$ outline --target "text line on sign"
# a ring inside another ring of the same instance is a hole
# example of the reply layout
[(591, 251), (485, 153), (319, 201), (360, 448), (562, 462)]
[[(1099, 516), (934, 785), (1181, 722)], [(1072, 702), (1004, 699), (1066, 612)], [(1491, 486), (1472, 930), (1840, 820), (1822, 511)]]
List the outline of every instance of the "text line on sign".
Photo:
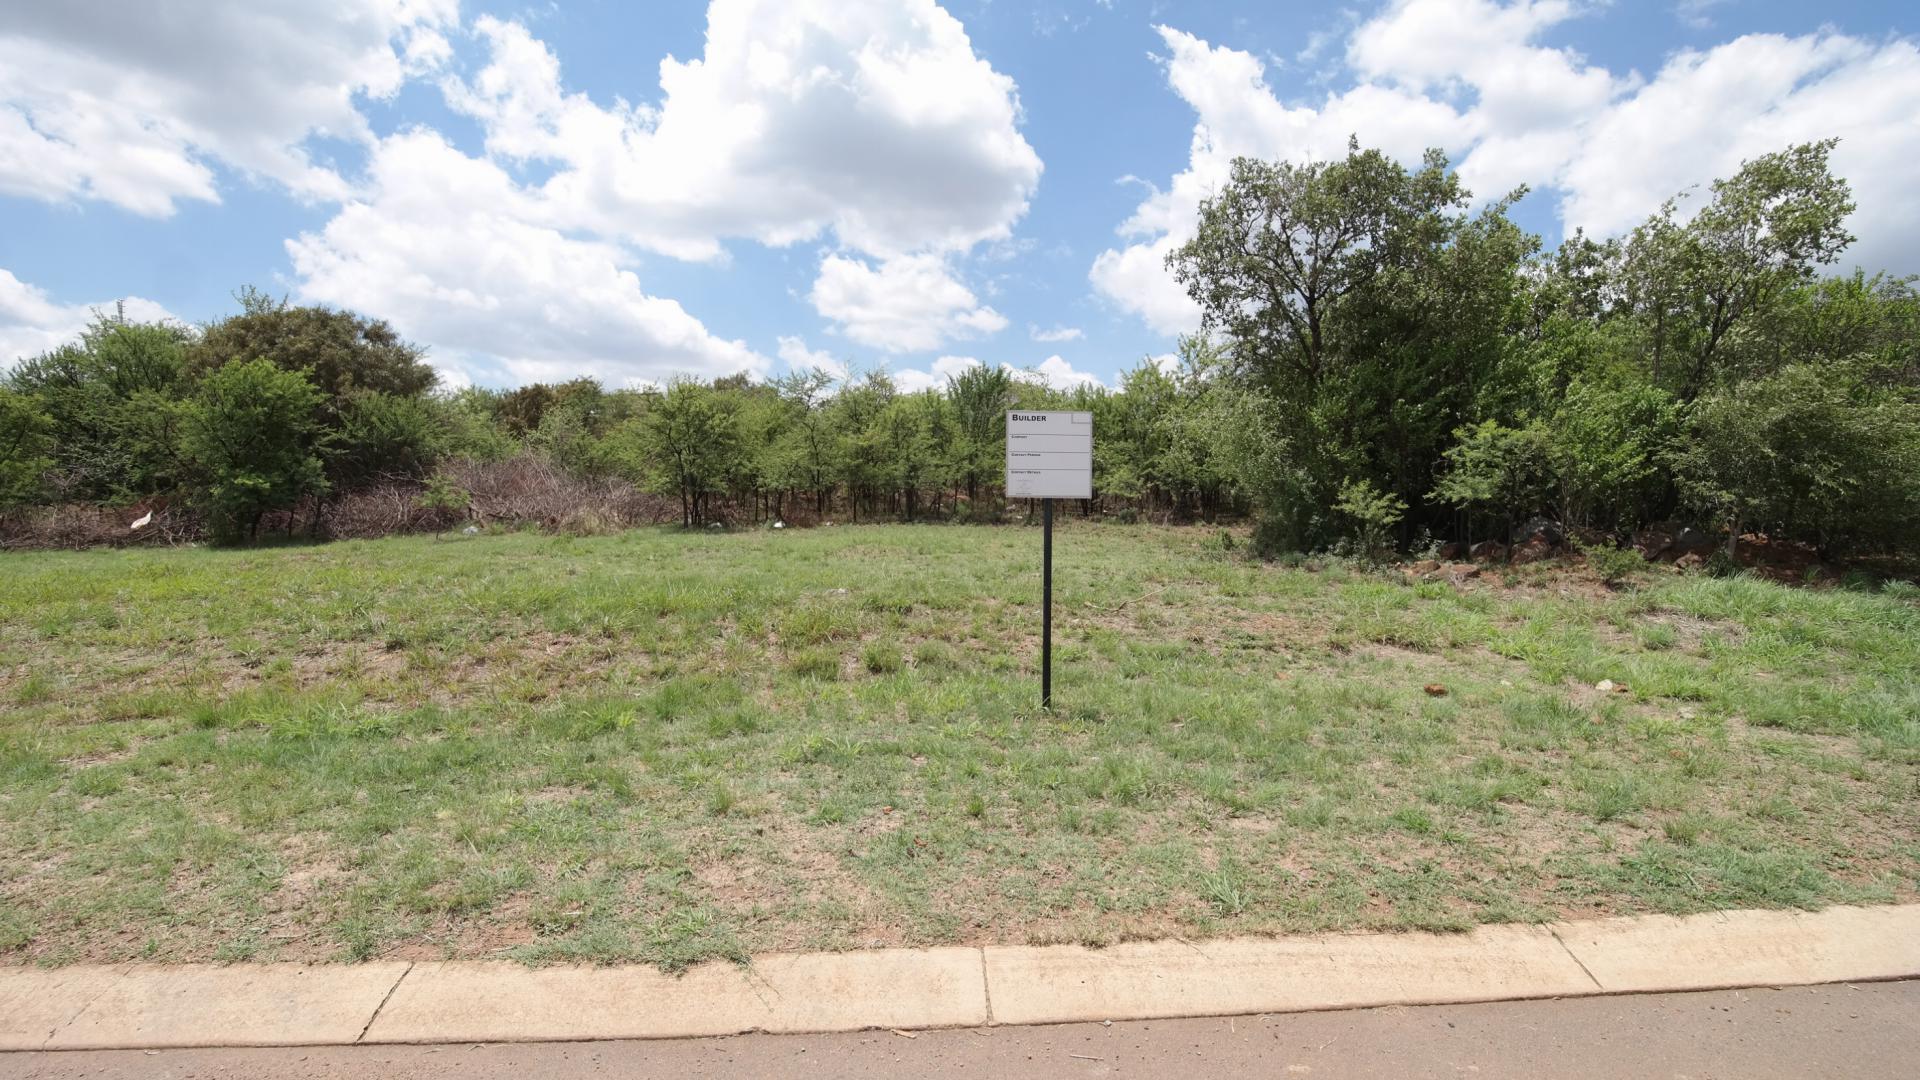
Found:
[(1014, 410), (1007, 413), (1007, 496), (1014, 498), (1091, 498), (1093, 415), (1089, 412), (1035, 412)]

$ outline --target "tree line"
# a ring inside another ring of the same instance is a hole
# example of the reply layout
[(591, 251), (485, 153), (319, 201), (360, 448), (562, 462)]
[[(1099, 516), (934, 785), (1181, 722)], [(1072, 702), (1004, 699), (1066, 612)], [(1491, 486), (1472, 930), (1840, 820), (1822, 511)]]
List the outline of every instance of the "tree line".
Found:
[(1082, 408), (1096, 411), (1103, 435), (1100, 459), (1103, 507), (1209, 517), (1235, 509), (1233, 483), (1211, 463), (1210, 448), (1184, 426), (1211, 388), (1197, 340), (1179, 371), (1142, 363), (1119, 394), (1091, 388), (1061, 393), (1029, 373), (981, 366), (965, 370), (939, 389), (905, 393), (881, 370), (843, 378), (815, 368), (762, 382), (743, 375), (707, 380), (680, 378), (650, 389), (610, 389), (589, 378), (509, 389), (440, 389), (421, 352), (378, 319), (320, 306), (298, 306), (246, 289), (238, 313), (200, 328), (99, 316), (77, 341), (18, 363), (0, 385), (0, 513), (73, 505), (139, 507), (165, 504), (173, 514), (191, 514), (221, 543), (252, 540), (269, 520), (290, 531), (323, 532), (329, 505), (375, 486), (411, 485), (423, 506), (458, 512), (466, 495), (449, 476), (448, 463), (497, 463), (530, 456), (577, 477), (616, 478), (677, 502), (681, 523), (807, 518), (980, 520), (1003, 511), (1004, 413), (1011, 408)]
[(1509, 217), (1524, 189), (1478, 206), (1438, 151), (1412, 169), (1353, 144), (1343, 159), (1305, 163), (1240, 160), (1168, 267), (1203, 312), (1204, 330), (1181, 341), (1176, 362), (1143, 360), (1115, 386), (1061, 390), (1009, 368), (970, 367), (936, 389), (905, 393), (881, 370), (844, 378), (815, 369), (773, 378), (676, 379), (653, 389), (609, 389), (590, 379), (509, 389), (440, 389), (421, 352), (377, 318), (242, 291), (237, 313), (199, 328), (101, 317), (74, 343), (19, 361), (0, 381), (0, 513), (19, 518), (57, 506), (158, 506), (194, 517), (216, 541), (247, 541), (266, 524), (323, 533), (329, 506), (370, 488), (398, 486), (435, 513), (457, 515), (467, 499), (449, 465), (536, 458), (562, 475), (619, 481), (661, 496), (683, 524), (796, 518), (999, 520), (1006, 409), (1071, 408), (1095, 413), (1095, 496), (1082, 511), (1192, 519), (1250, 515), (1262, 550), (1413, 550), (1446, 540), (1510, 539), (1517, 525), (1543, 516), (1590, 537), (1625, 539), (1652, 522), (1685, 521), (1717, 530), (1730, 544), (1747, 531), (1812, 545), (1828, 556), (1920, 550), (1920, 303), (1913, 278), (1830, 272), (1849, 245), (1850, 188), (1829, 170), (1830, 140), (1747, 161), (1736, 175), (1662, 206), (1627, 236), (1600, 242), (1577, 232), (1551, 251)]

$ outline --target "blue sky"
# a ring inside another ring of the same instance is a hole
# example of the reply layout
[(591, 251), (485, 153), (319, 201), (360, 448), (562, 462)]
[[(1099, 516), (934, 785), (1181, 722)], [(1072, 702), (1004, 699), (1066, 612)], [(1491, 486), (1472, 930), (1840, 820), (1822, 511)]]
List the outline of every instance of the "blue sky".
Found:
[(384, 316), (425, 347), (450, 383), (510, 384), (591, 374), (613, 385), (817, 364), (854, 371), (885, 365), (909, 388), (931, 384), (970, 362), (1033, 368), (1057, 384), (1101, 380), (1171, 348), (1195, 315), (1160, 266), (1234, 156), (1328, 157), (1352, 135), (1410, 160), (1425, 146), (1443, 146), (1479, 195), (1530, 185), (1517, 215), (1551, 244), (1575, 224), (1606, 235), (1628, 229), (1669, 194), (1730, 172), (1742, 158), (1826, 134), (1843, 137), (1835, 164), (1856, 186), (1856, 260), (1872, 269), (1920, 272), (1920, 216), (1911, 163), (1920, 159), (1920, 52), (1910, 3), (1738, 0), (1400, 0), (1355, 4), (953, 0), (745, 0), (642, 4), (581, 0), (525, 5), (426, 0), (263, 1), (247, 5), (179, 2), (0, 7), (0, 365), (73, 335), (93, 307), (124, 299), (133, 315), (199, 321), (225, 314), (242, 284)]

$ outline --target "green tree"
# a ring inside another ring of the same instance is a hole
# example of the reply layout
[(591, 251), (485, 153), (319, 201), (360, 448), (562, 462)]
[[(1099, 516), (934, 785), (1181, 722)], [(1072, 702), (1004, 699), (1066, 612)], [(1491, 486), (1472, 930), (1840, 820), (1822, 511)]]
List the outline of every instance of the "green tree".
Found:
[(1675, 450), (1673, 464), (1682, 492), (1692, 505), (1718, 519), (1728, 531), (1728, 554), (1734, 554), (1742, 531), (1756, 528), (1776, 537), (1809, 541), (1831, 554), (1868, 547), (1894, 548), (1909, 544), (1920, 525), (1920, 406), (1849, 382), (1811, 365), (1791, 365), (1774, 375), (1721, 388), (1696, 403), (1690, 418), (1688, 438)]
[(266, 359), (226, 364), (205, 377), (184, 417), (183, 448), (196, 469), (197, 492), (214, 538), (226, 543), (257, 536), (260, 519), (269, 511), (292, 508), (302, 496), (324, 494), (327, 484), (322, 464), (322, 432), (316, 416), (324, 398), (303, 372), (282, 370)]
[(1766, 312), (1787, 293), (1812, 281), (1819, 267), (1834, 263), (1855, 238), (1845, 230), (1845, 221), (1855, 208), (1848, 183), (1830, 172), (1829, 159), (1837, 138), (1798, 145), (1744, 162), (1734, 177), (1714, 181), (1709, 202), (1687, 224), (1676, 224), (1673, 201), (1636, 233), (1626, 250), (1626, 277), (1637, 284), (1633, 295), (1653, 326), (1652, 370), (1656, 382), (1673, 387), (1679, 400), (1691, 401), (1708, 388), (1722, 367), (1736, 327)]
[(1544, 445), (1547, 464), (1558, 489), (1560, 520), (1575, 526), (1605, 525), (1615, 527), (1645, 520), (1647, 511), (1660, 497), (1665, 456), (1678, 435), (1679, 407), (1665, 391), (1630, 376), (1610, 381), (1579, 379), (1568, 388), (1547, 427)]
[(788, 374), (775, 382), (780, 395), (789, 403), (791, 422), (779, 435), (769, 453), (770, 470), (779, 480), (779, 487), (807, 491), (812, 497), (814, 514), (827, 514), (841, 468), (844, 441), (829, 415), (832, 389), (838, 379), (827, 371), (817, 368)]
[(1351, 521), (1356, 553), (1369, 562), (1382, 562), (1391, 550), (1393, 533), (1407, 510), (1406, 503), (1397, 496), (1381, 492), (1369, 482), (1362, 480), (1343, 483), (1334, 511)]
[(952, 404), (957, 433), (956, 456), (969, 502), (978, 502), (982, 483), (1003, 475), (1005, 455), (1005, 415), (1012, 403), (1012, 374), (1003, 367), (974, 364), (949, 377), (945, 393)]
[(50, 455), (52, 422), (37, 406), (34, 398), (0, 387), (0, 510), (38, 501), (43, 491), (46, 475), (54, 464)]
[(736, 470), (740, 443), (736, 422), (737, 402), (734, 397), (707, 384), (689, 379), (674, 379), (638, 424), (643, 438), (637, 449), (644, 461), (650, 486), (661, 492), (677, 494), (681, 500), (683, 525), (693, 527), (705, 524), (710, 519), (712, 495), (723, 490), (726, 478)]
[(446, 410), (427, 397), (407, 397), (366, 390), (349, 397), (329, 454), (329, 472), (336, 486), (350, 486), (378, 479), (415, 478), (426, 475), (440, 458), (448, 440)]
[(130, 324), (117, 314), (97, 317), (76, 342), (22, 362), (7, 378), (7, 386), (34, 400), (36, 410), (47, 417), (55, 442), (50, 451), (55, 498), (96, 502), (125, 502), (174, 489), (182, 478), (177, 429), (180, 402), (192, 389), (186, 370), (186, 348), (192, 335), (177, 323)]
[(1479, 390), (1509, 354), (1506, 330), (1524, 312), (1520, 270), (1538, 243), (1505, 218), (1512, 196), (1473, 216), (1466, 212), (1469, 196), (1439, 151), (1429, 151), (1418, 169), (1408, 170), (1381, 153), (1351, 144), (1345, 159), (1301, 165), (1238, 160), (1220, 193), (1203, 203), (1196, 236), (1169, 255), (1168, 266), (1201, 308), (1204, 327), (1227, 341), (1225, 373), (1270, 399), (1276, 429), (1266, 435), (1291, 456), (1287, 466), (1260, 474), (1282, 486), (1259, 494), (1263, 539), (1296, 548), (1323, 545), (1347, 530), (1352, 519), (1328, 513), (1344, 485), (1361, 480), (1416, 507), (1427, 496), (1449, 432), (1469, 421)]
[(424, 362), (422, 349), (403, 341), (387, 322), (320, 305), (294, 306), (250, 287), (237, 294), (242, 311), (208, 325), (191, 348), (191, 362), (198, 373), (210, 372), (228, 364), (265, 358), (284, 371), (302, 372), (321, 393), (322, 417), (331, 427), (348, 408), (353, 397), (369, 391), (402, 397), (418, 397), (436, 384), (435, 371)]
[(1538, 425), (1512, 429), (1490, 419), (1457, 431), (1457, 443), (1445, 452), (1447, 470), (1433, 492), (1436, 498), (1464, 510), (1488, 512), (1503, 521), (1501, 543), (1507, 543), (1517, 520), (1534, 512), (1543, 504), (1548, 484), (1548, 438)]

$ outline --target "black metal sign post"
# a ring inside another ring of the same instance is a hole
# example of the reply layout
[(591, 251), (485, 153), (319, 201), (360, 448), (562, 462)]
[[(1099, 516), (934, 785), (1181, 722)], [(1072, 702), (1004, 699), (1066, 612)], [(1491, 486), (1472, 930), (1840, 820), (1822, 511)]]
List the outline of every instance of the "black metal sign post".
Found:
[(1052, 585), (1053, 498), (1043, 498), (1043, 624), (1042, 647), (1042, 709), (1051, 709), (1051, 609)]
[(1041, 703), (1043, 710), (1051, 710), (1051, 657), (1053, 506), (1055, 498), (1092, 498), (1092, 413), (1085, 411), (1040, 411), (1010, 410), (1007, 414), (1007, 498), (1040, 499), (1043, 513), (1043, 574), (1041, 666)]

